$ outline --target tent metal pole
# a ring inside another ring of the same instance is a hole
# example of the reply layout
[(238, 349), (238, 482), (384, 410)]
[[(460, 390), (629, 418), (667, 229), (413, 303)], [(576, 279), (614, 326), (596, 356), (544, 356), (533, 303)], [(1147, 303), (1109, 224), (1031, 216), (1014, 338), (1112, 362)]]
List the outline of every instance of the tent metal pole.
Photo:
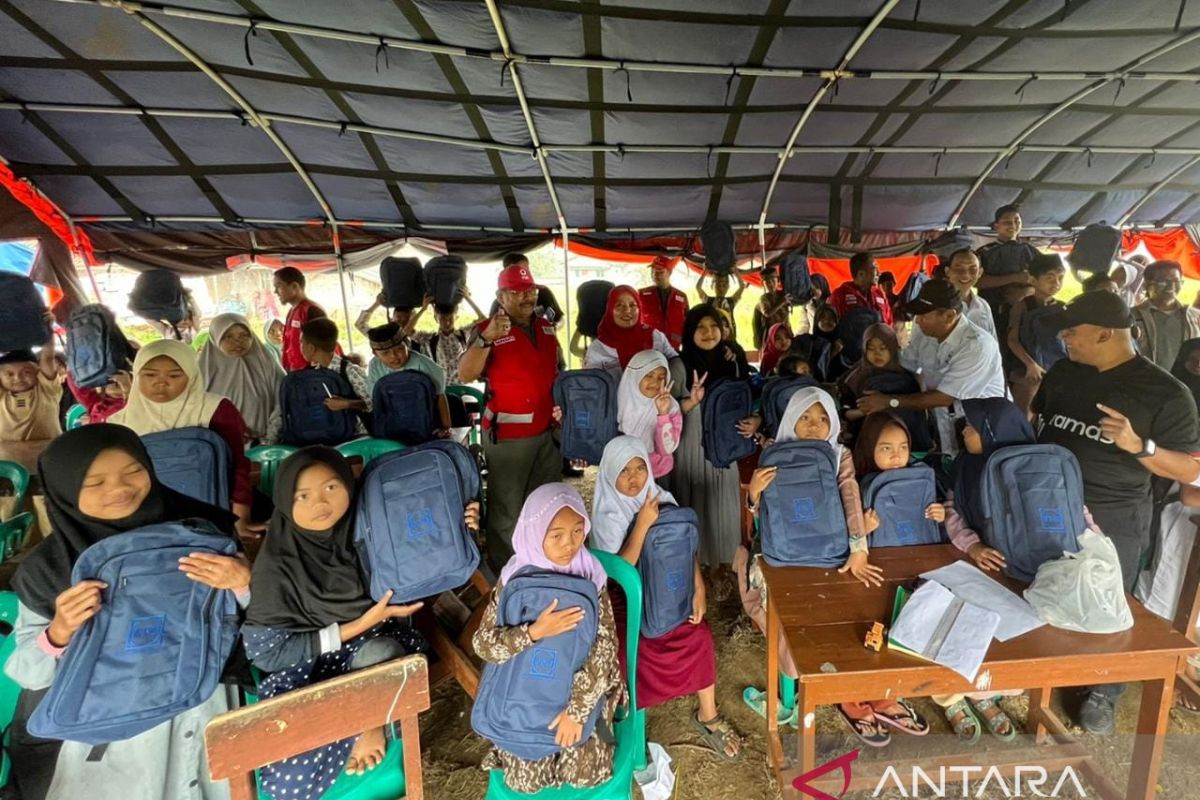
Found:
[(353, 338), (353, 323), (351, 319), (346, 282), (346, 272), (344, 259), (341, 246), (340, 233), (336, 225), (333, 229), (333, 243), (338, 274), (340, 291), (346, 327), (346, 337), (350, 353), (354, 354), (355, 350)]
[[(566, 333), (569, 344), (572, 333), (570, 323), (572, 307), (571, 300), (572, 296), (570, 282), (570, 264), (569, 231), (564, 228), (561, 232), (561, 239), (563, 251), (563, 268), (565, 299), (565, 319)], [(572, 368), (574, 356), (568, 343), (565, 357), (568, 368)]]
[(1200, 164), (1200, 157), (1196, 157), (1189, 160), (1166, 176), (1159, 182), (1148, 190), (1116, 221), (1115, 226), (1121, 228), (1125, 226), (1136, 212), (1141, 208), (1152, 198), (1164, 189), (1169, 187), (1178, 177)]

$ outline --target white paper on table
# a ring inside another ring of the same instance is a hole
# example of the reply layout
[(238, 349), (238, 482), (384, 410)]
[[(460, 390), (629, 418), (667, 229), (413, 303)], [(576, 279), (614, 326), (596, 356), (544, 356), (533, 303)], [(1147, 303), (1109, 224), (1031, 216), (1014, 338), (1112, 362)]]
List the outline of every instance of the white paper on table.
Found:
[(911, 595), (889, 633), (889, 638), (930, 660), (957, 672), (973, 683), (1001, 619), (996, 612), (961, 600), (939, 583), (929, 581)]
[(972, 604), (999, 612), (1000, 624), (996, 632), (996, 639), (1005, 642), (1044, 625), (1030, 604), (1021, 597), (996, 581), (972, 564), (965, 561), (957, 561), (946, 566), (924, 573), (919, 577), (936, 582), (947, 588), (957, 597)]

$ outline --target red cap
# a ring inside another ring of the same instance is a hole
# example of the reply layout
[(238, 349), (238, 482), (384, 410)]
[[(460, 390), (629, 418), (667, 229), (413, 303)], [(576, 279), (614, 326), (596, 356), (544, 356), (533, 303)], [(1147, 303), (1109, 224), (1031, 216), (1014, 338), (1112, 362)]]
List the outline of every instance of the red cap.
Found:
[(675, 265), (675, 261), (667, 256), (660, 255), (656, 257), (650, 265), (651, 269), (665, 269), (669, 271), (672, 271)]
[(499, 276), (498, 283), (498, 289), (505, 290), (523, 291), (534, 288), (536, 284), (527, 264), (517, 263), (503, 269)]

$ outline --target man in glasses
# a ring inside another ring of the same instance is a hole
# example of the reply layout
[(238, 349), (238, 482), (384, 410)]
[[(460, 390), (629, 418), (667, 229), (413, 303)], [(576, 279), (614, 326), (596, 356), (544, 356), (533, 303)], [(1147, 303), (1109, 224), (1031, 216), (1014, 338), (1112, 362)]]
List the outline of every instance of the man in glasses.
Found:
[(1182, 284), (1182, 271), (1179, 263), (1174, 261), (1156, 261), (1147, 266), (1143, 274), (1147, 300), (1133, 309), (1137, 332), (1137, 343), (1140, 353), (1165, 370), (1170, 371), (1184, 341), (1200, 336), (1200, 310), (1181, 304), (1178, 297)]

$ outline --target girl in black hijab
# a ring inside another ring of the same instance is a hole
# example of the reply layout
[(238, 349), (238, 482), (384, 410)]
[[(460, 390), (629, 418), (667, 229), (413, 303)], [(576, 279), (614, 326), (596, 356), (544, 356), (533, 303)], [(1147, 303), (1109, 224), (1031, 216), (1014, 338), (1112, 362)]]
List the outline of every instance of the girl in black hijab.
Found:
[[(369, 595), (353, 545), (355, 484), (350, 466), (342, 455), (330, 447), (308, 447), (293, 454), (280, 465), (274, 488), (275, 511), (253, 569), (255, 590), (242, 631), (248, 656), (256, 667), (271, 674), (259, 685), (260, 696), (270, 697), (407, 654), (427, 650), (424, 640), (407, 619), (423, 604), (389, 605), (390, 593), (376, 603)], [(358, 775), (378, 765), (385, 752), (384, 728), (378, 728), (267, 766), (262, 770), (260, 786), (265, 794), (285, 800), (321, 797), (343, 770)]]
[[(203, 521), (232, 536), (235, 518), (230, 512), (187, 497), (161, 485), (139, 437), (127, 427), (99, 423), (65, 433), (45, 448), (38, 465), (52, 532), (23, 561), (12, 581), (20, 602), (14, 649), (4, 671), (22, 687), (12, 730), (14, 775), (23, 797), (131, 797), (210, 798), (221, 791), (209, 779), (195, 744), (209, 719), (231, 708), (228, 694), (220, 688), (207, 701), (135, 737), (108, 744), (101, 758), (91, 758), (93, 747), (79, 742), (47, 742), (27, 736), (24, 723), (46, 689), (52, 684), (59, 660), (77, 630), (101, 608), (104, 586), (93, 580), (71, 585), (71, 570), (82, 552), (96, 542), (148, 525), (192, 519)], [(198, 554), (182, 560), (179, 568), (195, 580), (215, 588), (235, 590), (241, 603), (247, 600), (251, 568), (245, 558)], [(184, 794), (177, 787), (191, 784)]]
[(1184, 384), (1192, 394), (1199, 408), (1200, 406), (1200, 337), (1187, 340), (1183, 343), (1171, 370), (1171, 375)]
[(706, 376), (705, 385), (710, 386), (721, 378), (749, 379), (749, 368), (743, 350), (741, 356), (723, 337), (721, 312), (711, 305), (703, 304), (690, 308), (685, 317), (683, 338), (680, 355), (687, 372), (686, 385), (690, 389), (698, 378)]

